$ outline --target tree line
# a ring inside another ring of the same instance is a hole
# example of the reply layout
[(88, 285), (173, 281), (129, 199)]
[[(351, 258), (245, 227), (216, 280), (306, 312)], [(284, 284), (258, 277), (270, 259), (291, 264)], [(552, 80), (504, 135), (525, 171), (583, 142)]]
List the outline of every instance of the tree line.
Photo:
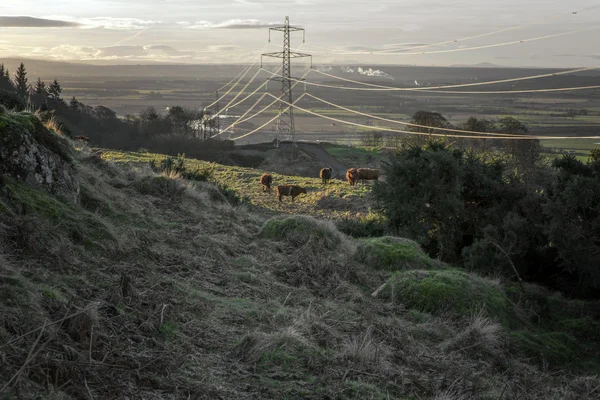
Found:
[(412, 143), (401, 148), (382, 166), (386, 180), (375, 185), (372, 194), (381, 211), (386, 215), (390, 230), (398, 234), (418, 241), (430, 255), (487, 275), (538, 282), (575, 296), (598, 297), (600, 286), (600, 150), (594, 149), (586, 163), (571, 155), (545, 160), (540, 159), (530, 160), (526, 169), (509, 153), (502, 157), (493, 157), (472, 148), (465, 149), (444, 140), (428, 140), (424, 144)]
[(102, 106), (90, 107), (73, 97), (67, 102), (62, 97), (63, 89), (56, 78), (49, 85), (40, 78), (31, 85), (25, 65), (21, 63), (12, 77), (5, 65), (0, 63), (0, 103), (10, 110), (36, 112), (43, 121), (54, 119), (60, 127), (61, 133), (69, 137), (80, 136), (88, 136), (94, 146), (130, 150), (146, 149), (150, 151), (173, 155), (184, 152), (189, 156), (207, 159), (215, 159), (219, 156), (215, 149), (229, 149), (233, 147), (233, 142), (216, 140), (213, 136), (217, 133), (216, 119), (208, 112), (202, 109), (188, 109), (178, 106), (169, 107), (165, 113), (160, 113), (151, 106), (138, 115), (128, 115), (120, 119), (112, 109)]

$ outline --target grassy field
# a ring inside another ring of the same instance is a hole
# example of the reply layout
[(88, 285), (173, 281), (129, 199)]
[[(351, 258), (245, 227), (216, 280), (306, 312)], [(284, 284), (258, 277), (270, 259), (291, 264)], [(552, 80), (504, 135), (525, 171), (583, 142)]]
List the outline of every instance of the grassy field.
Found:
[[(84, 151), (75, 154), (81, 191), (78, 204), (68, 203), (7, 176), (0, 191), (0, 389), (5, 398), (78, 399), (82, 398), (207, 399), (315, 399), (440, 400), (517, 398), (538, 400), (593, 399), (600, 389), (597, 362), (599, 323), (591, 317), (596, 309), (591, 302), (573, 301), (534, 285), (519, 286), (475, 275), (429, 258), (414, 241), (391, 237), (353, 239), (341, 233), (330, 221), (301, 215), (331, 216), (348, 214), (345, 201), (362, 202), (369, 188), (350, 187), (337, 181), (325, 190), (316, 179), (274, 174), (275, 183), (300, 183), (311, 191), (296, 204), (279, 205), (272, 193), (263, 195), (257, 181), (261, 171), (186, 160), (188, 171), (213, 170), (211, 182), (192, 181), (151, 171), (148, 164), (165, 156), (153, 154), (104, 151), (101, 157)], [(223, 186), (250, 198), (251, 207), (233, 201)]]
[[(272, 213), (283, 213), (294, 214), (299, 213), (327, 218), (337, 218), (368, 214), (370, 203), (368, 199), (369, 185), (349, 186), (347, 182), (333, 178), (329, 184), (323, 185), (320, 178), (308, 178), (299, 176), (283, 175), (272, 172), (241, 167), (227, 166), (196, 160), (188, 159), (185, 166), (190, 170), (212, 170), (213, 181), (234, 191), (238, 196), (246, 198), (253, 205)], [(148, 153), (129, 153), (105, 150), (102, 155), (103, 159), (120, 164), (147, 167), (152, 160), (161, 161), (165, 156)], [(298, 185), (307, 189), (307, 194), (302, 194), (292, 203), (290, 197), (284, 197), (281, 203), (277, 199), (274, 188), (278, 185)], [(263, 172), (271, 172), (273, 177), (273, 186), (271, 192), (263, 192), (263, 188), (258, 181)]]

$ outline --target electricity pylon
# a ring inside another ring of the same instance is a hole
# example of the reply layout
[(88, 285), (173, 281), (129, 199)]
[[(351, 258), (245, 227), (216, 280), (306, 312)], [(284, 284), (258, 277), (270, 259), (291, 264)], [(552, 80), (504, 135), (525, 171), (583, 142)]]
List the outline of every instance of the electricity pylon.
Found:
[[(285, 25), (276, 27), (269, 28), (269, 43), (271, 40), (271, 30), (283, 32), (283, 52), (265, 53), (261, 55), (261, 68), (262, 66), (262, 56), (282, 58), (282, 68), (280, 77), (270, 79), (282, 82), (281, 91), (281, 99), (290, 104), (293, 104), (292, 87), (292, 82), (291, 71), (291, 58), (311, 57), (311, 68), (312, 66), (312, 56), (309, 54), (295, 52), (291, 51), (290, 42), (290, 32), (303, 31), (303, 43), (305, 39), (305, 29), (289, 25), (289, 17), (285, 16)], [(284, 103), (280, 102), (279, 113), (276, 126), (276, 137), (275, 146), (278, 147), (280, 140), (286, 136), (291, 136), (291, 141), (295, 146), (295, 128), (293, 108)]]

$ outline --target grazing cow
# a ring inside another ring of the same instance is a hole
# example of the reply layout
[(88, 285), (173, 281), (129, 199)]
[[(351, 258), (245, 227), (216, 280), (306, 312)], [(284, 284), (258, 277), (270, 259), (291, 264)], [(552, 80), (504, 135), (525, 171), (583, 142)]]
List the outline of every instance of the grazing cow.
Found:
[(90, 138), (86, 136), (76, 136), (75, 135), (74, 140), (78, 141), (82, 141), (83, 142), (88, 143), (90, 142)]
[(350, 186), (354, 186), (356, 183), (358, 175), (358, 170), (355, 168), (349, 168), (346, 174), (346, 178), (350, 185)]
[(357, 173), (357, 180), (362, 180), (364, 184), (365, 179), (366, 180), (378, 180), (380, 176), (380, 171), (377, 169), (358, 168)]
[(302, 193), (307, 194), (307, 192), (305, 188), (299, 186), (293, 185), (279, 185), (281, 186), (277, 186), (276, 190), (277, 196), (280, 202), (282, 202), (282, 196), (291, 196), (292, 198), (292, 202), (294, 201), (295, 197), (296, 197)]
[(266, 191), (270, 191), (271, 189), (271, 185), (273, 181), (271, 174), (265, 173), (260, 177), (260, 184), (263, 185), (263, 192)]
[(332, 173), (332, 168), (322, 168), (320, 172), (320, 178), (322, 179), (322, 183), (325, 184), (327, 184), (329, 180), (330, 181)]

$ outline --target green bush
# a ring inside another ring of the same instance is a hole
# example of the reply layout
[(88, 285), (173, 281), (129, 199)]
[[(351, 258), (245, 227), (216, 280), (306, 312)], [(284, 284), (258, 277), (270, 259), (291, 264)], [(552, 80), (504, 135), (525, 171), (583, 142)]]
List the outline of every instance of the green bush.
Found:
[(425, 254), (416, 242), (407, 239), (388, 236), (384, 237), (374, 238), (362, 240), (358, 246), (355, 256), (358, 261), (366, 265), (371, 266), (377, 269), (393, 270), (430, 268), (436, 265), (435, 261)]
[(455, 269), (423, 271), (425, 270), (402, 271), (398, 272), (388, 280), (388, 284), (384, 291), (388, 295), (393, 295), (394, 300), (406, 305), (407, 307), (434, 314), (448, 312), (463, 316), (467, 316), (481, 309), (490, 317), (497, 319), (506, 325), (512, 321), (514, 311), (501, 285), (493, 281)]
[(600, 341), (600, 322), (596, 321), (589, 317), (582, 318), (570, 318), (561, 320), (556, 324), (558, 330), (566, 332), (579, 339), (598, 341)]
[(374, 237), (384, 236), (387, 230), (387, 225), (384, 217), (377, 214), (370, 213), (366, 217), (358, 218), (347, 218), (337, 221), (336, 224), (338, 230), (345, 234), (355, 238)]
[(342, 241), (342, 236), (332, 223), (325, 221), (320, 221), (314, 218), (306, 216), (297, 215), (282, 218), (278, 216), (270, 219), (265, 222), (259, 234), (260, 237), (278, 240), (283, 240), (296, 247), (308, 246), (307, 245), (329, 249), (334, 249), (341, 245)]
[(525, 356), (533, 359), (540, 364), (548, 363), (553, 366), (558, 366), (563, 365), (573, 360), (576, 355), (576, 342), (574, 338), (565, 333), (554, 332), (540, 333), (533, 333), (529, 331), (514, 331), (510, 333), (510, 342), (513, 349)]
[[(234, 206), (243, 205), (243, 204), (250, 205), (251, 203), (250, 199), (246, 196), (239, 196), (237, 192), (233, 189), (232, 189), (225, 185), (219, 183), (215, 183), (215, 187), (216, 187), (219, 194), (229, 203)], [(211, 195), (211, 200), (222, 200), (216, 197)]]
[(182, 172), (181, 176), (185, 179), (193, 181), (201, 181), (205, 182), (211, 180), (214, 175), (214, 167), (206, 167), (190, 171), (186, 170), (187, 171)]

